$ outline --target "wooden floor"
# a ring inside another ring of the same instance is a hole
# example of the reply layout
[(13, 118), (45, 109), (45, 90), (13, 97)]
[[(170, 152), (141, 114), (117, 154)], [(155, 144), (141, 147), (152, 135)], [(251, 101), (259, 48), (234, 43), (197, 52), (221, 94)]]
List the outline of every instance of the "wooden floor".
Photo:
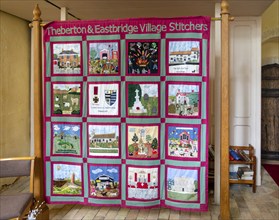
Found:
[[(78, 205), (48, 205), (50, 210), (50, 219), (67, 219), (65, 220), (77, 219), (88, 220), (86, 219), (110, 220), (114, 219), (119, 220), (130, 220), (134, 219), (141, 220), (148, 219), (146, 220), (168, 219), (173, 220), (177, 219), (184, 220), (217, 220), (220, 212), (220, 208), (219, 205), (214, 204), (212, 190), (209, 195), (209, 211), (201, 213), (193, 212), (177, 211), (163, 208), (159, 209), (142, 209), (144, 210), (110, 207), (97, 207)], [(257, 188), (257, 193), (252, 193), (252, 188), (245, 185), (231, 185), (230, 190), (230, 200), (231, 220), (263, 220), (267, 219), (272, 220), (279, 220), (279, 188), (266, 171), (262, 167), (262, 185)], [(28, 190), (28, 179), (21, 179), (11, 186), (7, 187), (1, 189), (1, 194), (5, 194), (12, 191), (20, 192)]]

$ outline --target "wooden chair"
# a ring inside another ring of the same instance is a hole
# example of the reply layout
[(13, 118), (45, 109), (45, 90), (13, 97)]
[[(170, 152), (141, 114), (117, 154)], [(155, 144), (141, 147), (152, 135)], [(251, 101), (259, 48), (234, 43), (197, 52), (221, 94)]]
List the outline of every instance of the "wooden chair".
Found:
[(23, 219), (23, 217), (27, 215), (33, 203), (34, 199), (34, 169), (35, 157), (16, 157), (14, 158), (0, 158), (0, 178), (12, 177), (16, 177), (29, 176), (30, 178), (30, 190), (26, 193), (20, 192), (8, 194), (0, 194), (0, 219)]

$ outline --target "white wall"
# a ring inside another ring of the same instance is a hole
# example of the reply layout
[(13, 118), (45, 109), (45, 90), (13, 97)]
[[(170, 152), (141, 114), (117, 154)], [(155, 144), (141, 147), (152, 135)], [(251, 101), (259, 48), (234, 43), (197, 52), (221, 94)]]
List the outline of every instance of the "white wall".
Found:
[[(17, 17), (11, 15), (4, 12), (0, 11), (0, 62), (0, 158), (22, 156), (30, 156), (30, 97), (30, 46), (30, 30), (28, 26), (28, 22)], [(0, 178), (0, 187), (4, 184), (11, 184), (16, 178)]]
[(265, 11), (262, 15), (262, 66), (270, 64), (278, 63), (279, 65), (279, 12), (278, 14), (279, 6), (279, 1), (277, 0), (272, 3)]
[(30, 29), (27, 21), (1, 11), (0, 12), (0, 40), (1, 44), (0, 51), (0, 157), (28, 156), (30, 152), (30, 89)]

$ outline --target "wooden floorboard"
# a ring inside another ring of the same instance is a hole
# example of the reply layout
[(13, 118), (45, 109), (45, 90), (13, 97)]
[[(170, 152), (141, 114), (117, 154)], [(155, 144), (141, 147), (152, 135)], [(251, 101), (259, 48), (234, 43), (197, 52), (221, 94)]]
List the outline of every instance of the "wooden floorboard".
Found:
[(116, 218), (116, 217), (120, 209), (120, 207), (111, 207), (105, 217), (105, 220), (117, 219)]
[(51, 216), (53, 211), (53, 209), (50, 209), (50, 219), (56, 220), (60, 220), (61, 219), (71, 210), (74, 205), (66, 205), (62, 208), (56, 213), (55, 214), (52, 218)]
[[(191, 212), (181, 211), (180, 212), (179, 219), (182, 219), (180, 220), (185, 219), (190, 219)], [(169, 219), (171, 219), (172, 216), (171, 215)]]
[(77, 219), (77, 220), (85, 218), (83, 217), (87, 215), (87, 214), (91, 209), (91, 207), (89, 206), (82, 206), (82, 208), (76, 213), (72, 219)]
[[(193, 212), (179, 211), (166, 208), (142, 209), (132, 209), (106, 206), (102, 207), (86, 206), (78, 204), (49, 204), (50, 220), (59, 220), (63, 219), (68, 220), (135, 220), (218, 220), (220, 210), (220, 206), (214, 203), (213, 194), (209, 193), (209, 212)], [(275, 182), (262, 167), (262, 185), (257, 188), (257, 192), (253, 194), (251, 186), (245, 185), (231, 185), (230, 190), (230, 204), (231, 220), (279, 220), (279, 189)], [(1, 188), (0, 193), (3, 194), (22, 192), (28, 191), (29, 183), (29, 179), (24, 177), (12, 184)]]
[(94, 206), (90, 207), (90, 209), (87, 213), (82, 219), (85, 220), (90, 220), (94, 219), (99, 210), (99, 207), (92, 207)]
[(169, 219), (170, 213), (170, 209), (162, 208), (160, 209), (159, 218), (157, 219), (161, 220), (165, 220)]
[(159, 213), (160, 213), (160, 209), (158, 208), (154, 209), (150, 209), (149, 213), (147, 217), (147, 220), (151, 220), (158, 219)]
[(96, 215), (94, 219), (98, 220), (102, 220), (105, 219), (106, 216), (110, 209), (110, 207), (106, 206), (104, 207), (100, 207), (99, 211)]
[(117, 220), (122, 220), (126, 219), (127, 214), (128, 216), (129, 210), (128, 208), (121, 208), (118, 213), (116, 217)]
[(130, 209), (126, 218), (124, 219), (127, 220), (132, 220), (137, 219), (138, 213), (139, 213), (139, 209)]
[(140, 209), (136, 219), (139, 220), (146, 220), (149, 215), (150, 209), (141, 209), (141, 211)]
[(60, 205), (52, 206), (50, 204), (49, 209), (51, 209), (50, 215), (50, 219), (54, 219), (55, 216), (60, 214), (61, 212), (62, 214), (62, 210), (64, 206), (65, 205)]

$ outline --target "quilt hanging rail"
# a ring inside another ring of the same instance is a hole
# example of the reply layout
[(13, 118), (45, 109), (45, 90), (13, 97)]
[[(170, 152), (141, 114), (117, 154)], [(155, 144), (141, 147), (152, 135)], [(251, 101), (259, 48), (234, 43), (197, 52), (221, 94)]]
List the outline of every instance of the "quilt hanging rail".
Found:
[(52, 22), (44, 27), (44, 137), (45, 191), (47, 203), (77, 203), (89, 205), (132, 207), (137, 208), (166, 207), (183, 210), (204, 211), (208, 209), (208, 185), (207, 181), (208, 169), (208, 114), (210, 22), (210, 17), (194, 17), (106, 20)]

